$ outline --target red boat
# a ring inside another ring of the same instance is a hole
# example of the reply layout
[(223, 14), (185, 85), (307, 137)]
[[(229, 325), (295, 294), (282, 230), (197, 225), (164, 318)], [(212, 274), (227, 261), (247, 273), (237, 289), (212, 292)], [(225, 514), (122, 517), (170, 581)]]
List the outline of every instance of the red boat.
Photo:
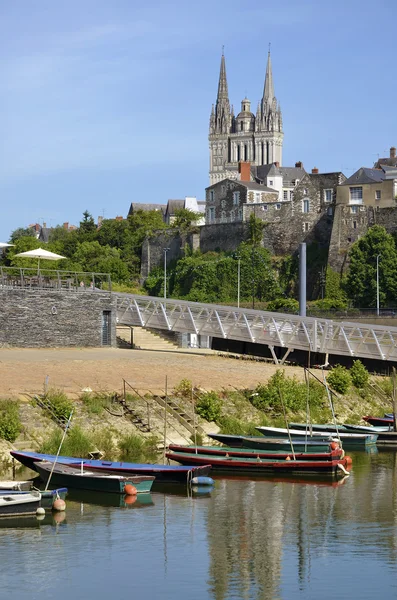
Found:
[[(223, 457), (263, 459), (284, 460), (293, 458), (292, 452), (280, 451), (274, 451), (258, 450), (254, 451), (246, 448), (242, 448), (211, 446), (184, 446), (171, 443), (168, 447), (169, 450), (175, 452), (193, 453), (202, 455), (217, 456)], [(344, 458), (344, 452), (335, 441), (336, 448), (329, 452), (319, 452), (315, 453), (309, 452), (295, 452), (295, 460), (315, 461), (338, 460)]]
[(364, 420), (370, 424), (374, 426), (388, 426), (392, 427), (395, 420), (391, 417), (386, 417), (364, 416), (363, 419)]

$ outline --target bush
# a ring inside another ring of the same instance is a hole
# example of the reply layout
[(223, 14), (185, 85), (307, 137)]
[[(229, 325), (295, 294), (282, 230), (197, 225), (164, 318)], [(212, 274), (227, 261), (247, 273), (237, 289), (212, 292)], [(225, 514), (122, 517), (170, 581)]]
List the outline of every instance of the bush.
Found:
[(256, 427), (258, 424), (247, 422), (242, 421), (235, 417), (231, 416), (224, 416), (219, 419), (220, 433), (224, 434), (235, 435), (241, 435), (245, 436), (250, 435), (256, 436), (259, 435)]
[(299, 302), (293, 298), (289, 298), (281, 297), (269, 302), (267, 306), (267, 310), (273, 312), (283, 312), (295, 314), (299, 313)]
[(174, 394), (178, 396), (183, 398), (190, 399), (192, 394), (192, 382), (189, 380), (184, 378), (175, 386), (173, 390)]
[(218, 395), (214, 392), (207, 392), (202, 394), (199, 399), (196, 403), (195, 408), (196, 412), (203, 418), (208, 421), (215, 421), (215, 422), (219, 419), (221, 414), (222, 402)]
[(19, 406), (18, 402), (11, 400), (0, 401), (0, 438), (10, 442), (14, 442), (21, 431), (21, 423), (19, 413)]
[[(95, 449), (95, 444), (91, 436), (85, 432), (78, 426), (74, 426), (68, 430), (68, 434), (65, 439), (62, 446), (62, 454), (69, 456), (87, 458), (90, 452)], [(63, 433), (60, 429), (55, 429), (48, 439), (40, 446), (39, 452), (47, 454), (57, 454), (62, 439)]]
[[(308, 387), (306, 383), (302, 383), (293, 378), (286, 377), (284, 370), (278, 370), (269, 380), (267, 384), (260, 384), (256, 387), (254, 392), (250, 397), (251, 403), (257, 408), (261, 410), (271, 410), (279, 412), (282, 411), (282, 407), (281, 396), (285, 409), (296, 412), (300, 410), (306, 410), (308, 395)], [(325, 399), (325, 391), (322, 385), (310, 379), (309, 388), (309, 407), (314, 407), (322, 405)]]
[(47, 390), (43, 397), (43, 401), (44, 399), (48, 405), (48, 411), (51, 416), (57, 419), (67, 421), (69, 418), (74, 406), (72, 401), (68, 399), (66, 395), (62, 390), (52, 389)]
[(120, 439), (118, 444), (120, 453), (119, 456), (120, 460), (140, 463), (141, 462), (155, 463), (158, 458), (158, 448), (157, 450), (158, 439), (155, 435), (145, 439), (135, 434), (126, 434)]
[(369, 374), (367, 370), (360, 360), (353, 361), (353, 365), (350, 370), (350, 374), (353, 385), (357, 388), (360, 389), (364, 388), (368, 384), (369, 378)]
[(110, 406), (110, 398), (108, 394), (104, 393), (99, 393), (85, 392), (81, 395), (80, 399), (83, 403), (88, 413), (99, 415), (103, 413), (104, 408)]
[(344, 367), (340, 365), (336, 365), (330, 372), (327, 377), (327, 381), (331, 388), (337, 392), (341, 394), (345, 394), (348, 390), (351, 385), (352, 381), (349, 371)]

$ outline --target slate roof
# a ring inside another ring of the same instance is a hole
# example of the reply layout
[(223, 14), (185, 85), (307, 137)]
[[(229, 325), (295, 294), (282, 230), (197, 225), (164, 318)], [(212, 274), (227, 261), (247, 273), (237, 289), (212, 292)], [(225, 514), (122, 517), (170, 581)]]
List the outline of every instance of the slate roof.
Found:
[(253, 168), (253, 172), (257, 179), (263, 180), (270, 176), (283, 176), (283, 187), (294, 187), (293, 181), (300, 180), (306, 175), (306, 171), (302, 168), (298, 167), (277, 167), (273, 164), (271, 164), (258, 166)]
[(183, 209), (185, 205), (185, 200), (183, 199), (169, 199), (167, 203), (166, 212), (170, 215), (174, 215), (176, 210)]
[(259, 183), (250, 181), (251, 182), (243, 181), (236, 182), (250, 190), (256, 190), (260, 191), (278, 193), (276, 189), (270, 188)]
[(149, 203), (145, 203), (133, 202), (130, 207), (128, 215), (132, 215), (135, 211), (141, 210), (146, 211), (160, 210), (164, 215), (164, 213), (166, 209), (166, 205), (162, 204)]
[(355, 185), (370, 184), (382, 182), (385, 178), (385, 173), (381, 170), (362, 167), (340, 185)]

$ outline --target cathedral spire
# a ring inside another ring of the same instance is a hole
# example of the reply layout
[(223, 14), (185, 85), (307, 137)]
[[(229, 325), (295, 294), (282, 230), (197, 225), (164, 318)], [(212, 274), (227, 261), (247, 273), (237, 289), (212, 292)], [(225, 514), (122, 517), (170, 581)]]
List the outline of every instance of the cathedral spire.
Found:
[(270, 44), (269, 47), (267, 64), (265, 80), (263, 98), (263, 102), (267, 102), (269, 104), (273, 103), (274, 93), (274, 89), (272, 72), (272, 68), (270, 50)]
[(226, 69), (224, 52), (222, 47), (222, 55), (221, 60), (220, 73), (218, 87), (217, 104), (224, 100), (229, 102), (228, 95), (228, 90), (226, 73)]
[(215, 108), (215, 121), (214, 125), (216, 133), (222, 133), (226, 134), (230, 131), (231, 119), (230, 104), (229, 102), (226, 69), (224, 52), (222, 47), (222, 53), (217, 98)]

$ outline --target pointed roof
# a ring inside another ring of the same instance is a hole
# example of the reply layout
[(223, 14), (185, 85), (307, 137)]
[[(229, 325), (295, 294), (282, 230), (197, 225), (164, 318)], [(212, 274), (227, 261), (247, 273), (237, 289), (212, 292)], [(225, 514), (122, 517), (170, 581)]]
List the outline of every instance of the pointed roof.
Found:
[(272, 72), (272, 68), (270, 51), (270, 49), (268, 53), (268, 57), (264, 87), (263, 100), (267, 100), (269, 103), (273, 101), (274, 96), (274, 89)]
[(220, 71), (218, 87), (217, 104), (222, 100), (228, 100), (228, 90), (226, 73), (226, 69), (224, 53), (222, 52)]
[(375, 183), (379, 183), (385, 179), (385, 175), (384, 171), (376, 169), (362, 167), (347, 179), (340, 185), (358, 185)]

